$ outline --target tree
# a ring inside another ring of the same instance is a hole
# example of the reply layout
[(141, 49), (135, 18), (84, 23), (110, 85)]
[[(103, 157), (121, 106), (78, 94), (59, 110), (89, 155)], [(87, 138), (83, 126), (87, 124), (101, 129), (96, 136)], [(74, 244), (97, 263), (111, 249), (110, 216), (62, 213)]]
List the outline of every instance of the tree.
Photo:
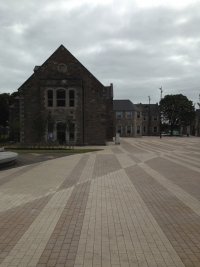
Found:
[(72, 117), (68, 115), (67, 117), (66, 115), (65, 123), (65, 127), (66, 131), (69, 135), (69, 148), (70, 146), (71, 137), (73, 141), (74, 138), (75, 126), (75, 125), (73, 121), (73, 117)]
[(47, 125), (48, 139), (49, 140), (53, 140), (53, 132), (55, 131), (56, 127), (55, 121), (54, 120), (51, 114), (51, 112), (49, 112), (46, 118)]
[(32, 123), (32, 128), (35, 133), (37, 141), (40, 142), (44, 137), (46, 132), (47, 124), (47, 119), (42, 117), (40, 113), (39, 113), (35, 115)]
[(4, 94), (0, 94), (0, 125), (4, 127), (6, 126), (7, 122), (9, 119), (9, 104), (5, 95)]
[(20, 131), (22, 126), (20, 122), (19, 118), (15, 118), (11, 120), (10, 123), (10, 136), (11, 140), (19, 142), (20, 140)]
[(73, 117), (72, 117), (68, 115), (67, 117), (66, 115), (65, 124), (65, 128), (67, 132), (68, 134), (70, 130), (70, 129), (73, 124)]
[(42, 141), (47, 131), (52, 133), (55, 129), (55, 122), (52, 117), (51, 114), (51, 112), (50, 111), (46, 117), (41, 117), (43, 116), (39, 113), (37, 113), (34, 117), (32, 124), (32, 128), (36, 135), (36, 138), (38, 142)]
[(181, 94), (176, 94), (178, 95), (166, 95), (160, 102), (161, 109), (165, 120), (169, 122), (171, 133), (171, 135), (173, 135), (173, 131), (177, 126), (190, 125), (192, 121), (194, 121), (196, 115), (194, 107), (192, 101), (188, 100), (189, 99), (185, 96)]
[(18, 92), (14, 92), (10, 95), (9, 93), (4, 93), (0, 94), (0, 126), (1, 124), (4, 128), (5, 127), (9, 119), (9, 107), (14, 101), (14, 97), (18, 95)]

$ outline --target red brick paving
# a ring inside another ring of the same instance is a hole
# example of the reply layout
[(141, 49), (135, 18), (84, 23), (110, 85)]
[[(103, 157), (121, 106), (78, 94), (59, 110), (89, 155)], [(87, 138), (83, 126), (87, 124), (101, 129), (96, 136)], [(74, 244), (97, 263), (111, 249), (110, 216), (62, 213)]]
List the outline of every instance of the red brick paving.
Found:
[(39, 260), (37, 267), (45, 266), (47, 267), (54, 266), (58, 266), (58, 264), (64, 264), (64, 266), (74, 266), (74, 264), (78, 247), (85, 211), (90, 187), (90, 181), (89, 181), (76, 186), (73, 191), (53, 232), (50, 238), (42, 255)]
[(171, 161), (164, 158), (158, 158), (155, 160), (156, 159), (149, 160), (145, 162), (150, 167), (158, 172), (174, 183), (197, 199), (200, 200), (200, 173), (187, 168), (188, 167), (181, 166), (177, 169), (177, 164)]
[[(45, 235), (44, 241), (38, 236), (34, 240), (33, 248), (43, 242), (42, 251), (32, 251), (31, 257), (21, 255), (23, 263), (27, 262), (27, 266), (34, 267), (48, 267), (52, 266), (61, 267), (82, 267), (84, 261), (84, 267), (117, 267), (134, 266), (159, 267), (164, 266), (175, 267), (192, 266), (196, 267), (200, 266), (200, 218), (199, 214), (200, 202), (200, 173), (191, 169), (194, 167), (199, 168), (197, 161), (200, 157), (196, 157), (192, 151), (198, 151), (199, 144), (198, 139), (161, 139), (151, 137), (138, 139), (123, 139), (120, 146), (105, 147), (105, 151), (95, 152), (94, 165), (91, 170), (91, 158), (90, 154), (73, 156), (74, 163), (70, 170), (68, 164), (69, 157), (60, 159), (58, 168), (62, 168), (59, 175), (63, 175), (56, 185), (56, 176), (45, 192), (45, 184), (48, 184), (48, 176), (35, 177), (34, 169), (38, 165), (30, 165), (13, 173), (0, 178), (0, 186), (7, 183), (6, 187), (0, 193), (0, 198), (6, 202), (7, 193), (11, 202), (12, 198), (9, 189), (13, 192), (13, 185), (18, 186), (12, 180), (18, 177), (20, 189), (20, 177), (23, 183), (31, 181), (31, 174), (33, 179), (42, 180), (41, 184), (44, 188), (40, 191), (50, 195), (19, 206), (0, 213), (0, 263), (4, 266), (21, 267), (18, 259), (19, 255), (13, 255), (17, 248), (18, 241), (33, 240), (32, 229), (36, 229), (34, 233), (40, 233)], [(53, 170), (56, 175), (57, 161), (52, 161), (48, 168)], [(195, 162), (180, 154), (188, 150), (187, 156), (195, 157)], [(189, 202), (190, 198), (184, 198), (184, 192), (193, 197), (191, 207)], [(171, 161), (174, 159), (186, 164), (186, 167)], [(173, 188), (173, 183), (181, 196), (177, 197)], [(50, 231), (46, 233), (44, 229), (49, 221)], [(33, 195), (28, 199), (34, 199), (37, 188), (33, 188)], [(89, 241), (93, 240), (88, 248), (84, 240)], [(158, 244), (162, 243), (162, 248), (159, 255)], [(52, 225), (51, 223), (54, 219), (54, 212), (58, 215)], [(84, 171), (84, 179), (78, 180)], [(80, 254), (83, 250), (84, 245), (86, 246), (84, 254)], [(53, 205), (54, 201), (58, 201), (59, 205)], [(144, 169), (148, 166), (150, 174)], [(64, 178), (65, 169), (69, 171)], [(157, 175), (153, 173), (151, 169), (156, 171)], [(165, 184), (160, 182), (165, 178)], [(18, 197), (17, 192), (13, 200)], [(24, 183), (22, 188), (27, 189)], [(137, 165), (143, 161), (145, 164)], [(64, 197), (69, 193), (69, 198)], [(61, 211), (56, 213), (56, 208)], [(146, 160), (152, 155), (152, 159)], [(24, 179), (27, 173), (28, 179)], [(60, 180), (64, 182), (60, 186)], [(89, 206), (86, 212), (87, 202)], [(25, 238), (21, 239), (25, 232)], [(124, 150), (126, 154), (123, 159)], [(166, 185), (168, 179), (170, 183)], [(23, 198), (23, 194), (18, 196)], [(88, 227), (88, 231), (83, 225)], [(29, 248), (25, 248), (27, 253)], [(171, 160), (162, 157), (167, 157)]]
[(14, 247), (19, 240), (30, 226), (44, 207), (48, 202), (50, 200), (51, 196), (47, 196), (33, 201), (23, 205), (21, 205), (18, 207), (13, 208), (7, 211), (3, 212), (0, 213), (0, 263), (4, 260), (9, 253)]
[(138, 166), (133, 166), (125, 169), (127, 174), (139, 193), (156, 220), (160, 226), (174, 248), (186, 266), (198, 266), (200, 263), (200, 217), (178, 199), (171, 193), (156, 181), (141, 168)]

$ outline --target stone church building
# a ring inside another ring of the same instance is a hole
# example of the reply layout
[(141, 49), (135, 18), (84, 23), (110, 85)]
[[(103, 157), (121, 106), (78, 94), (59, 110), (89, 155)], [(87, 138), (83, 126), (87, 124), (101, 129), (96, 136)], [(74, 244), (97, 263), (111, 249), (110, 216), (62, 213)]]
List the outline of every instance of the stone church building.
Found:
[[(18, 88), (19, 94), (20, 118), (21, 126), (20, 141), (28, 143), (36, 142), (36, 136), (32, 127), (34, 117), (40, 115), (43, 119), (50, 115), (54, 122), (56, 127), (49, 125), (43, 141), (48, 140), (63, 142), (72, 142), (76, 145), (105, 145), (106, 141), (112, 140), (114, 135), (113, 131), (114, 127), (113, 116), (113, 85), (108, 86), (104, 86), (62, 45), (40, 66), (36, 66), (32, 75)], [(66, 130), (66, 118), (70, 118), (72, 122), (68, 130)]]

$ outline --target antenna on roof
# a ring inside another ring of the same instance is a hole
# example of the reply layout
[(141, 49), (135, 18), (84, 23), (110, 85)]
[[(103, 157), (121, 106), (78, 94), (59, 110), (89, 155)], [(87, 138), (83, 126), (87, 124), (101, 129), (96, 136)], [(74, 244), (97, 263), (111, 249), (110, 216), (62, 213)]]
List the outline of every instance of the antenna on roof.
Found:
[(162, 95), (163, 91), (162, 87), (159, 88), (161, 92), (161, 101), (162, 99)]

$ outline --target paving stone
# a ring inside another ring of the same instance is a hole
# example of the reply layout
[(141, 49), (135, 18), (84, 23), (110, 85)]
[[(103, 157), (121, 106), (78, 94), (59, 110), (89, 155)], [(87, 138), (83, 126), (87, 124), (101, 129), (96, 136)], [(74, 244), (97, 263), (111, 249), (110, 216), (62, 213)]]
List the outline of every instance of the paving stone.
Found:
[(112, 145), (103, 147), (103, 150), (92, 153), (74, 155), (14, 169), (0, 171), (0, 267), (12, 266), (47, 267), (53, 266), (60, 267), (81, 267), (85, 266), (100, 267), (124, 267), (129, 266), (168, 267), (200, 266), (200, 181), (199, 177), (200, 169), (200, 145), (199, 138), (171, 138), (145, 137), (140, 139), (126, 138), (121, 138), (121, 145)]

